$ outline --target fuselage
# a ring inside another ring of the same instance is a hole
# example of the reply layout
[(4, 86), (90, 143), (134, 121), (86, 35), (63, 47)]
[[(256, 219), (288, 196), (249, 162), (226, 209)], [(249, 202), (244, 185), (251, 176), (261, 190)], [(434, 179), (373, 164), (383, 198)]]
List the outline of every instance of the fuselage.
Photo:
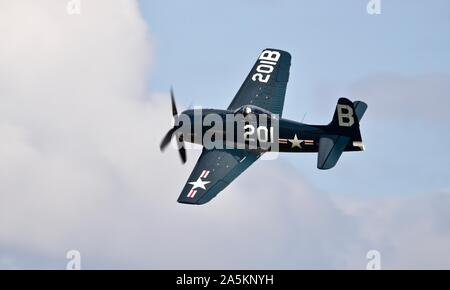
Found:
[[(253, 106), (244, 106), (236, 111), (209, 109), (202, 109), (188, 110), (184, 111), (179, 119), (182, 125), (190, 122), (190, 126), (181, 126), (180, 131), (183, 141), (202, 145), (209, 149), (208, 146), (218, 149), (235, 149), (280, 152), (318, 152), (320, 138), (332, 133), (327, 125), (311, 125), (287, 119), (280, 118), (260, 108)], [(362, 149), (358, 145), (351, 142), (346, 146), (345, 151), (359, 151)]]

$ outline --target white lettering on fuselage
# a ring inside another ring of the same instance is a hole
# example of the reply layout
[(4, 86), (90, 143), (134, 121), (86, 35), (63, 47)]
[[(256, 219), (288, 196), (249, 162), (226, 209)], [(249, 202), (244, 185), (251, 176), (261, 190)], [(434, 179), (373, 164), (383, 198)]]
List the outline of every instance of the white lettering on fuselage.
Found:
[[(261, 142), (272, 142), (273, 139), (274, 141), (273, 134), (273, 127), (267, 128), (269, 127), (263, 126), (258, 126), (255, 131), (255, 126), (251, 124), (248, 124), (244, 126), (244, 140), (247, 141), (255, 142), (256, 140), (253, 136), (257, 135), (256, 136), (257, 140)], [(256, 130), (256, 135), (255, 133)]]

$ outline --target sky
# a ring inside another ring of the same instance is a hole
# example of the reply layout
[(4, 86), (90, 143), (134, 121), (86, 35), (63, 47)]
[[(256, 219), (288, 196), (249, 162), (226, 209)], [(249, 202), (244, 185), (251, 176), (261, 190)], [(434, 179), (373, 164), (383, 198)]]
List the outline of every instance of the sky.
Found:
[[(365, 1), (223, 1), (88, 1), (81, 0), (80, 14), (67, 14), (67, 1), (0, 1), (0, 268), (39, 268), (64, 269), (68, 261), (65, 254), (72, 249), (80, 252), (82, 268), (157, 269), (187, 268), (286, 269), (366, 269), (368, 250), (380, 252), (382, 268), (450, 268), (450, 217), (447, 209), (450, 204), (449, 136), (450, 124), (450, 8), (448, 1), (381, 1), (381, 15), (368, 15)], [(291, 52), (292, 64), (283, 117), (313, 123), (328, 124), (339, 96), (365, 101), (370, 106), (360, 125), (366, 152), (344, 153), (336, 167), (328, 171), (316, 170), (316, 154), (286, 154), (275, 160), (259, 160), (209, 204), (199, 207), (177, 204), (176, 199), (199, 155), (199, 150), (189, 150), (187, 165), (181, 166), (175, 151), (159, 152), (160, 140), (171, 124), (168, 90), (173, 84), (180, 109), (198, 105), (215, 108), (226, 108), (261, 51), (269, 46)]]

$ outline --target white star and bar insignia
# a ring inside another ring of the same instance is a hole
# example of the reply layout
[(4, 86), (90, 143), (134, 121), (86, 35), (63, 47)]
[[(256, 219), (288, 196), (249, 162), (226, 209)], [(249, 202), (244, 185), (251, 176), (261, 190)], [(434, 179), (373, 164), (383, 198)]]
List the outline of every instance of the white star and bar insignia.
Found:
[(206, 185), (210, 183), (210, 181), (203, 181), (202, 178), (206, 178), (209, 174), (210, 171), (206, 170), (203, 170), (201, 174), (197, 180), (192, 182), (187, 182), (192, 185), (193, 185), (187, 196), (187, 197), (192, 198), (194, 198), (197, 192), (197, 190), (195, 189), (200, 188), (206, 190)]
[(278, 140), (279, 144), (284, 144), (288, 145), (289, 144), (288, 142), (292, 143), (291, 144), (291, 148), (293, 148), (297, 147), (301, 149), (303, 148), (303, 145), (313, 146), (315, 144), (314, 140), (307, 140), (299, 139), (297, 135), (298, 134), (295, 134), (293, 139), (283, 139), (281, 138)]
[(294, 139), (289, 139), (289, 142), (293, 143), (292, 144), (291, 148), (293, 148), (297, 147), (301, 149), (301, 143), (305, 140), (298, 139), (297, 134), (295, 134), (294, 137)]

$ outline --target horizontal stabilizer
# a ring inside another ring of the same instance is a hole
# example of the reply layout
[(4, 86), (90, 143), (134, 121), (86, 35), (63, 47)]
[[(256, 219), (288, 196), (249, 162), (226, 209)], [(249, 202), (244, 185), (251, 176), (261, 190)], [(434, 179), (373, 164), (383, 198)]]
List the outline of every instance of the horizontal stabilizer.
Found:
[(330, 136), (321, 137), (319, 141), (318, 159), (317, 168), (323, 170), (330, 169), (335, 166), (345, 148), (350, 141), (350, 137), (335, 135), (328, 135)]
[(357, 116), (359, 122), (360, 122), (364, 114), (368, 107), (367, 104), (361, 101), (356, 101), (354, 102), (353, 103), (354, 107), (356, 116)]

